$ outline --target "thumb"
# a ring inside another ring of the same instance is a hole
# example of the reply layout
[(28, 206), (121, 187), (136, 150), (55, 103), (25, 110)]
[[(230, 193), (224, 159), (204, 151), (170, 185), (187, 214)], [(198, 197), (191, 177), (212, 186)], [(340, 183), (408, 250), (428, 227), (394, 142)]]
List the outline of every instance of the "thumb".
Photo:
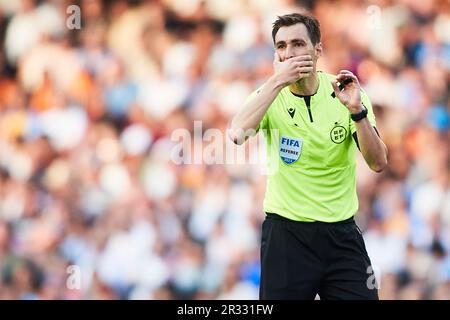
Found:
[(338, 85), (338, 81), (335, 79), (331, 81), (332, 86), (336, 97), (339, 97), (337, 96), (341, 93), (340, 92)]
[(279, 55), (275, 50), (274, 55), (274, 64), (277, 63), (281, 62), (281, 60)]

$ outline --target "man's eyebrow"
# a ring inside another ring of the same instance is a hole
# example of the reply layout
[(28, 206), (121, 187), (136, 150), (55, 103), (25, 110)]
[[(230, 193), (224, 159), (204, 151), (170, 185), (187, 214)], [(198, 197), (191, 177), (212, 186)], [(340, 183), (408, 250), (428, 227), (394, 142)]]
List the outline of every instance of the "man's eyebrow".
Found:
[(302, 42), (306, 43), (307, 42), (303, 39), (299, 38), (294, 38), (296, 39), (293, 39), (289, 42)]
[[(295, 38), (288, 41), (288, 42), (292, 42), (290, 43), (297, 42), (301, 42), (305, 43), (307, 42), (303, 39), (299, 38)], [(276, 45), (281, 44), (285, 44), (286, 42), (285, 40), (279, 40), (281, 41), (277, 41), (276, 44)]]

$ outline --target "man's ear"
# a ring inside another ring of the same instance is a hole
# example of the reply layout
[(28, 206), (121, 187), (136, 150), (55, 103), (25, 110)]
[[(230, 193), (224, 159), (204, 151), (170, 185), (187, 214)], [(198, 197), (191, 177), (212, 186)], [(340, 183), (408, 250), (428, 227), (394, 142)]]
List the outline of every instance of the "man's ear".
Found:
[(316, 57), (318, 57), (322, 56), (323, 51), (322, 44), (321, 42), (320, 42), (316, 44), (315, 47), (315, 51)]

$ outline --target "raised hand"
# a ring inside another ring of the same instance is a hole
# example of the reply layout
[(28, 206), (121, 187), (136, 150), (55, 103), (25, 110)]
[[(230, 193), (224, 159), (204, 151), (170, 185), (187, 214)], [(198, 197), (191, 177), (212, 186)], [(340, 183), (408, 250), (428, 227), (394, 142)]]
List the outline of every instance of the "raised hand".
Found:
[[(335, 94), (339, 101), (349, 109), (350, 113), (354, 114), (358, 113), (362, 111), (361, 96), (360, 90), (361, 90), (359, 82), (356, 76), (351, 72), (347, 70), (341, 70), (337, 76), (335, 80), (331, 81)], [(343, 84), (343, 88), (341, 91), (339, 88), (338, 83)]]
[(310, 76), (313, 70), (313, 61), (311, 55), (303, 55), (294, 57), (281, 61), (279, 56), (277, 52), (275, 52), (274, 57), (274, 63), (273, 61), (275, 75), (284, 87), (285, 86), (289, 85), (303, 78)]

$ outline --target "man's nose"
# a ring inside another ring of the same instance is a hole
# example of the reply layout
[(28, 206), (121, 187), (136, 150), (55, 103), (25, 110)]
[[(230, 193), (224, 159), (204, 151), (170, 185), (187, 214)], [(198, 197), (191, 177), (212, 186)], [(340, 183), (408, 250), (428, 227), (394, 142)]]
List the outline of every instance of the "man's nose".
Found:
[(285, 55), (285, 59), (290, 59), (290, 58), (294, 57), (294, 51), (291, 46), (288, 45), (286, 48)]

